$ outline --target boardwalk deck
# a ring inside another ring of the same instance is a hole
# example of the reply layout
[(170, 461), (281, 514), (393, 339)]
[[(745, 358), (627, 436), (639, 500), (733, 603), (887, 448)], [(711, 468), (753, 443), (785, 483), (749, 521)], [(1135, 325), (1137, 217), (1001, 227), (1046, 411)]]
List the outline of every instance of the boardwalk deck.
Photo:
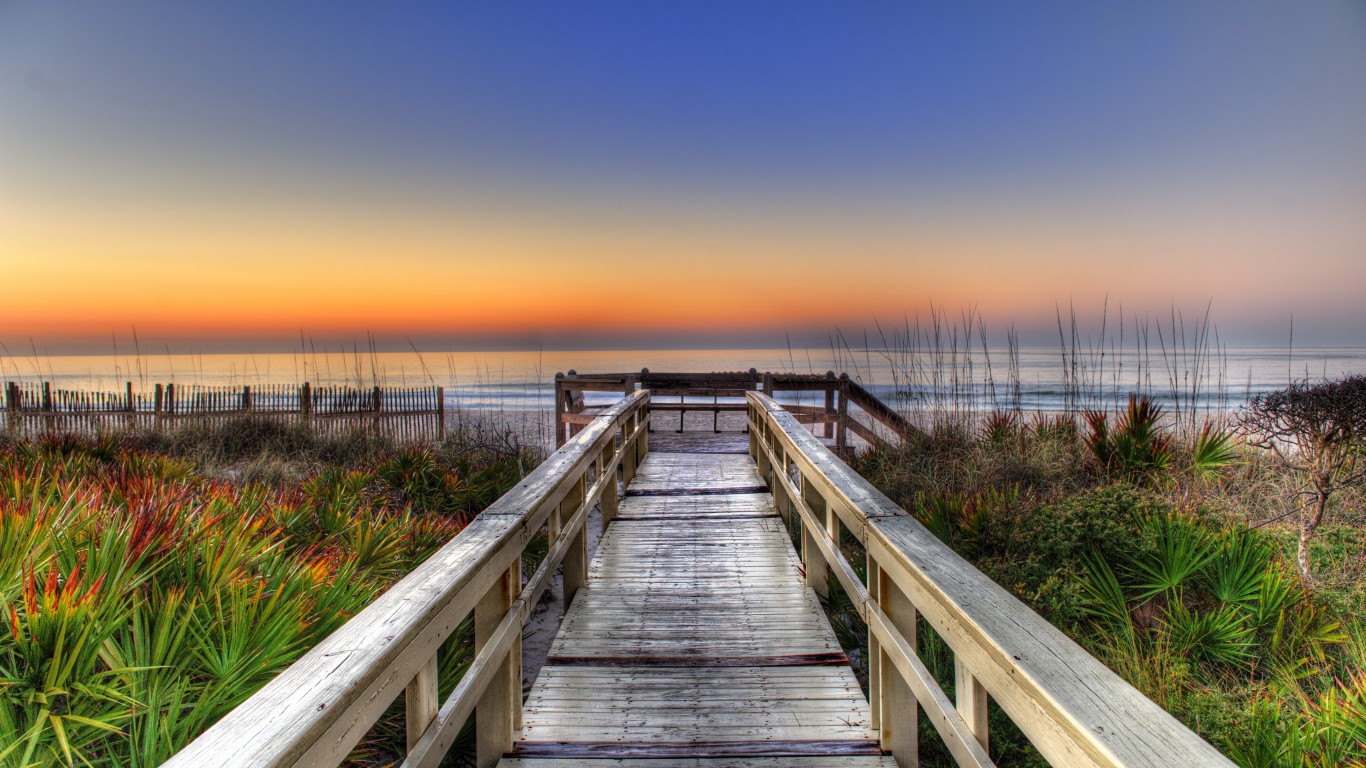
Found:
[(711, 453), (704, 441), (692, 438), (683, 452), (651, 451), (628, 488), (591, 564), (586, 587), (578, 591), (523, 711), (523, 728), (511, 754), (502, 761), (504, 768), (665, 768), (813, 768), (894, 766), (890, 757), (883, 757), (869, 722), (869, 706), (814, 594), (803, 585), (801, 565), (751, 458), (727, 453), (733, 442), (720, 435)]
[[(846, 429), (863, 435), (844, 409), (864, 397), (862, 408), (896, 435), (912, 430), (847, 378), (807, 377), (795, 382), (763, 375), (766, 392), (818, 386), (828, 394), (823, 408), (784, 406), (765, 394), (746, 392), (748, 434), (649, 431), (651, 391), (633, 391), (595, 418), (561, 406), (560, 448), (434, 555), (167, 762), (165, 768), (323, 768), (340, 765), (397, 698), (404, 699), (405, 768), (439, 768), (473, 713), (478, 768), (910, 768), (918, 763), (918, 739), (926, 722), (957, 765), (991, 768), (988, 703), (992, 701), (1049, 764), (1098, 768), (1234, 767), (1232, 762), (953, 551), (835, 455), (848, 452)], [(869, 707), (808, 583), (821, 584), (836, 579), (868, 626)], [(521, 631), (558, 570), (573, 601), (526, 702), (519, 694), (525, 651)], [(473, 622), (476, 655), (445, 701), (438, 696), (441, 650), (467, 618)], [(946, 693), (915, 650), (920, 627), (931, 628), (953, 652), (953, 694)], [(867, 578), (844, 558), (844, 535), (855, 536), (864, 550)], [(634, 375), (609, 381), (578, 381), (578, 389), (628, 391)], [(541, 539), (550, 548), (529, 575), (522, 569), (529, 545)], [(800, 560), (774, 508), (803, 529)], [(599, 526), (589, 513), (599, 504), (609, 527), (589, 560)], [(833, 398), (838, 416), (832, 454), (827, 419)], [(557, 377), (557, 402), (575, 393)]]

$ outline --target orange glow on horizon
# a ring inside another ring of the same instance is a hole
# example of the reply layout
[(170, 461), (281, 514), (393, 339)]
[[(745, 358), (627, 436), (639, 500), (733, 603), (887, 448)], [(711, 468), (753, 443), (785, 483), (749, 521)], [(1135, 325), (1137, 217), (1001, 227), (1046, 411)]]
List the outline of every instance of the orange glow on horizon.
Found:
[[(673, 217), (614, 218), (608, 205), (575, 210), (543, 199), (526, 213), (445, 214), (437, 207), (378, 205), (342, 199), (290, 211), (262, 201), (169, 202), (159, 207), (137, 197), (109, 202), (73, 201), (71, 211), (51, 200), (0, 196), (0, 209), (15, 212), (5, 231), (0, 339), (100, 340), (135, 327), (143, 338), (210, 339), (297, 338), (300, 333), (347, 337), (423, 335), (670, 334), (772, 331), (778, 343), (784, 329), (851, 328), (928, 313), (931, 302), (951, 312), (975, 305), (998, 323), (1052, 321), (1055, 301), (1065, 305), (1072, 296), (1097, 305), (1107, 296), (1160, 310), (1174, 301), (1201, 305), (1213, 298), (1280, 295), (1288, 303), (1319, 299), (1317, 281), (1261, 268), (1299, 247), (1255, 229), (1233, 227), (1209, 210), (1161, 227), (1114, 228), (1113, 223), (1063, 218), (951, 217), (930, 223), (831, 210), (763, 212), (743, 221), (727, 210), (682, 210)], [(1352, 273), (1351, 253), (1327, 239), (1316, 247)], [(1353, 295), (1352, 280), (1341, 280), (1328, 290)], [(1230, 273), (1229, 263), (1249, 265), (1241, 274)]]

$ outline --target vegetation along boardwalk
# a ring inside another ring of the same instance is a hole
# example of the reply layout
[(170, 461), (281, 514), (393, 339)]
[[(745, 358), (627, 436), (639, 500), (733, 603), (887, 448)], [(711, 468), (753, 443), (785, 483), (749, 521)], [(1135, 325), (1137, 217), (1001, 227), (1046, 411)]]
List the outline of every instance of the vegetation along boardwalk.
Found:
[[(779, 381), (715, 380), (717, 388), (743, 391), (744, 431), (702, 436), (648, 431), (653, 392), (610, 381), (625, 396), (594, 414), (562, 406), (563, 446), (431, 558), (167, 763), (171, 766), (338, 766), (397, 699), (404, 702), (410, 767), (440, 765), (472, 716), (478, 768), (741, 768), (917, 765), (922, 717), (960, 766), (991, 766), (988, 702), (1001, 709), (1049, 763), (1059, 766), (1232, 766), (1227, 759), (959, 556), (840, 460), (845, 428), (858, 437), (847, 384), (832, 376), (792, 383), (832, 393), (821, 406), (791, 411), (770, 396)], [(522, 625), (559, 572), (568, 612), (529, 695), (521, 691)], [(867, 697), (839, 645), (818, 601), (837, 581), (868, 627)], [(472, 617), (475, 657), (458, 681), (438, 681), (443, 643)], [(917, 634), (931, 630), (954, 652), (952, 698), (919, 659)], [(902, 427), (870, 406), (861, 409), (886, 429), (881, 440)], [(668, 410), (669, 425), (700, 387), (689, 387)], [(588, 540), (601, 534), (596, 555), (590, 562)]]

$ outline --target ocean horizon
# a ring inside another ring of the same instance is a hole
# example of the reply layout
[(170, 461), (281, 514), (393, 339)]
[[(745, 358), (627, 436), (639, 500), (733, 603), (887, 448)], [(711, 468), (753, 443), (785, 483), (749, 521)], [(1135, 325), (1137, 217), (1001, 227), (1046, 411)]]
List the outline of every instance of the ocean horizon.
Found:
[[(1080, 349), (1075, 353), (1056, 347), (985, 347), (954, 350), (839, 349), (560, 350), (487, 352), (374, 352), (336, 349), (314, 353), (0, 356), (0, 379), (25, 384), (47, 382), (59, 389), (120, 392), (131, 382), (135, 391), (150, 391), (156, 384), (175, 383), (179, 386), (261, 386), (307, 382), (317, 385), (408, 387), (442, 386), (447, 408), (487, 411), (551, 409), (555, 374), (655, 371), (748, 371), (813, 374), (846, 373), (886, 401), (903, 408), (926, 406), (1057, 411), (1084, 394), (1086, 407), (1121, 406), (1131, 392), (1145, 394), (1164, 406), (1229, 411), (1257, 394), (1284, 387), (1290, 380), (1332, 378), (1366, 372), (1366, 347), (1227, 347), (1198, 352), (1188, 350)], [(611, 402), (612, 393), (587, 393), (589, 404)]]

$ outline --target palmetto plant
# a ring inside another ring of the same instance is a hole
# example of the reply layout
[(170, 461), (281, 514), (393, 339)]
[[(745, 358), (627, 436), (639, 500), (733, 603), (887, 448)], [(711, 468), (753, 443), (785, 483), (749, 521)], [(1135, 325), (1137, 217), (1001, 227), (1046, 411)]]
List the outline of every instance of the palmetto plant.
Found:
[(1084, 442), (1103, 471), (1114, 477), (1130, 480), (1148, 479), (1155, 473), (1168, 467), (1172, 460), (1172, 440), (1161, 424), (1163, 409), (1148, 398), (1131, 394), (1126, 411), (1111, 425), (1107, 414), (1101, 411), (1087, 411), (1084, 415), (1090, 433), (1084, 437)]
[(1131, 577), (1131, 583), (1140, 599), (1162, 596), (1172, 601), (1180, 601), (1183, 586), (1205, 568), (1217, 551), (1209, 534), (1197, 523), (1177, 515), (1156, 514), (1149, 517), (1141, 523), (1145, 532), (1155, 543), (1155, 548), (1150, 552), (1141, 553), (1126, 564)]
[(1177, 600), (1168, 606), (1163, 621), (1173, 648), (1179, 653), (1184, 653), (1201, 662), (1230, 666), (1240, 666), (1250, 662), (1255, 646), (1253, 631), (1242, 613), (1228, 606), (1212, 610), (1196, 610)]
[[(453, 468), (412, 453), (391, 464), (383, 481), (373, 469), (339, 469), (316, 472), (297, 487), (238, 486), (200, 479), (184, 461), (139, 452), (112, 440), (61, 439), (0, 445), (0, 765), (29, 767), (82, 765), (157, 766), (459, 532), (469, 517), (462, 509), (468, 500), (450, 480)], [(499, 455), (465, 457), (468, 467), (499, 493), (518, 480), (516, 464)], [(468, 631), (459, 631), (442, 651), (440, 684), (448, 691), (469, 664), (473, 643)], [(402, 727), (391, 733), (377, 728), (357, 756), (401, 754)], [(422, 499), (426, 507), (416, 511), (407, 499)]]
[(1310, 675), (1325, 659), (1325, 649), (1347, 639), (1339, 624), (1320, 610), (1261, 533), (1254, 531), (1213, 532), (1196, 518), (1176, 513), (1150, 515), (1141, 521), (1142, 534), (1153, 546), (1135, 548), (1113, 563), (1094, 552), (1083, 557), (1086, 574), (1082, 585), (1095, 646), (1116, 669), (1157, 699), (1161, 697), (1156, 689), (1166, 683), (1150, 667), (1168, 656), (1189, 665), (1191, 674), (1217, 677), (1230, 669), (1292, 685)]
[(23, 573), (21, 605), (9, 607), (7, 642), (0, 646), (0, 686), (9, 705), (0, 720), (0, 760), (19, 765), (59, 762), (70, 764), (86, 749), (110, 734), (118, 734), (137, 702), (120, 688), (117, 677), (128, 670), (108, 667), (100, 660), (100, 647), (125, 616), (121, 601), (103, 599), (104, 578), (92, 578), (78, 570), (63, 573), (53, 564), (43, 575), (30, 569)]
[(1222, 606), (1231, 606), (1250, 611), (1256, 606), (1264, 583), (1274, 562), (1274, 549), (1264, 538), (1253, 532), (1236, 530), (1226, 534), (1222, 537), (1202, 574), (1204, 585), (1214, 599)]
[(1219, 471), (1236, 463), (1238, 459), (1236, 433), (1219, 428), (1211, 422), (1206, 422), (1201, 431), (1195, 438), (1191, 446), (1191, 471), (1196, 477), (1204, 479), (1213, 476)]

